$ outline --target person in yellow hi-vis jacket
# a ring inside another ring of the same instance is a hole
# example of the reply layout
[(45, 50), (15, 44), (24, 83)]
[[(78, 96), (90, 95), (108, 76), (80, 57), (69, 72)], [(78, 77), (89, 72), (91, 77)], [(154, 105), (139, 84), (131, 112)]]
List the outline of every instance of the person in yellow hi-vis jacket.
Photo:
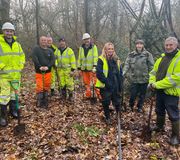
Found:
[(53, 40), (52, 37), (47, 37), (47, 44), (48, 48), (50, 48), (53, 52), (55, 57), (55, 63), (53, 67), (51, 69), (51, 96), (54, 96), (55, 87), (56, 79), (56, 74), (55, 71), (56, 73), (55, 69), (57, 61), (56, 60), (57, 60), (57, 56), (59, 51), (57, 47), (53, 44)]
[(65, 38), (63, 36), (59, 41), (59, 48), (58, 48), (60, 52), (58, 52), (57, 61), (57, 66), (58, 74), (60, 78), (60, 89), (61, 87), (60, 95), (62, 95), (62, 98), (66, 99), (67, 97), (70, 102), (73, 98), (74, 85), (74, 81), (73, 76), (75, 75), (76, 65), (76, 61), (75, 56), (73, 50), (69, 47), (67, 47)]
[[(88, 33), (84, 33), (82, 37), (83, 44), (82, 45), (79, 49), (78, 62), (78, 71), (79, 69), (81, 71), (81, 75), (83, 79), (84, 84), (86, 89), (84, 95), (85, 98), (92, 98), (91, 87), (92, 82), (95, 86), (97, 78), (96, 77), (96, 69), (98, 58), (98, 50), (96, 45), (92, 43), (91, 38), (91, 37)], [(99, 89), (95, 88), (96, 97), (99, 99), (100, 97)]]
[(180, 112), (178, 107), (180, 94), (180, 51), (178, 48), (178, 40), (174, 37), (168, 37), (165, 41), (164, 47), (165, 51), (157, 61), (155, 62), (153, 70), (150, 73), (149, 83), (148, 88), (152, 90), (156, 90), (156, 112), (157, 116), (156, 123), (156, 127), (152, 129), (157, 132), (159, 132), (164, 131), (165, 119), (166, 113), (166, 111), (172, 124), (172, 132), (170, 140), (170, 144), (173, 145), (179, 145), (179, 141), (180, 121)]
[(21, 72), (24, 67), (25, 59), (25, 55), (22, 49), (20, 44), (16, 41), (16, 37), (14, 36), (15, 30), (15, 29), (14, 25), (9, 22), (7, 22), (3, 24), (2, 29), (3, 34), (0, 35), (0, 126), (6, 126), (8, 125), (7, 116), (7, 107), (9, 104), (9, 109), (10, 113), (13, 118), (18, 118), (18, 116), (16, 108), (15, 94), (11, 84), (15, 80), (19, 82), (21, 78)]
[(122, 89), (122, 67), (120, 63), (120, 61), (115, 51), (113, 43), (109, 42), (107, 42), (104, 46), (102, 52), (103, 53), (99, 56), (97, 64), (97, 73), (96, 71), (97, 78), (96, 87), (100, 89), (100, 93), (102, 98), (101, 102), (104, 110), (105, 120), (107, 125), (110, 125), (111, 123), (110, 111), (109, 107), (111, 103), (112, 101), (112, 103), (115, 108), (117, 113), (120, 111), (120, 93)]

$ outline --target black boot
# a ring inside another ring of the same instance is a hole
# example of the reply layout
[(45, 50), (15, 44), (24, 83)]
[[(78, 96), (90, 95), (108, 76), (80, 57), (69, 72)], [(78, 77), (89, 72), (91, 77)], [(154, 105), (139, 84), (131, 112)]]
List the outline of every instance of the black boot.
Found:
[(39, 92), (41, 93), (37, 93), (37, 107), (42, 107), (43, 105), (43, 92)]
[(43, 108), (48, 108), (48, 91), (46, 91), (44, 92), (43, 103)]
[(51, 96), (52, 96), (56, 95), (54, 93), (55, 91), (52, 87), (51, 92)]
[(142, 111), (143, 113), (142, 108), (138, 108), (137, 111), (138, 113), (142, 113)]
[(0, 105), (0, 126), (4, 127), (8, 125), (7, 116), (7, 105)]
[(68, 99), (71, 103), (73, 100), (73, 92), (71, 91), (69, 91), (69, 95)]
[(66, 87), (65, 87), (61, 89), (61, 95), (62, 99), (64, 99), (65, 100), (67, 96)]
[(131, 106), (129, 106), (132, 112), (134, 111), (133, 106), (129, 105)]
[(180, 125), (180, 121), (175, 121), (177, 122), (172, 122), (172, 134), (170, 140), (170, 144), (173, 145), (179, 145), (179, 133)]
[(9, 111), (11, 116), (16, 119), (18, 118), (18, 112), (16, 108), (16, 100), (10, 100), (9, 105)]
[(115, 108), (117, 114), (120, 110), (121, 110), (120, 105), (115, 105)]
[(165, 117), (166, 116), (157, 116), (156, 123), (156, 127), (152, 128), (152, 131), (159, 132), (160, 132), (164, 131)]
[(110, 114), (109, 105), (103, 105), (104, 113), (105, 117), (105, 121), (107, 125), (110, 125), (111, 123)]
[(129, 106), (132, 112), (134, 111), (135, 98), (131, 95), (129, 102)]

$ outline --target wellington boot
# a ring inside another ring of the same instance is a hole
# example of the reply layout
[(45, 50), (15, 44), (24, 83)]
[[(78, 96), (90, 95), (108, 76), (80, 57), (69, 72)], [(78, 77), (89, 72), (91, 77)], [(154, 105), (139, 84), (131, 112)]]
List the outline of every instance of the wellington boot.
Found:
[(63, 100), (66, 100), (67, 95), (66, 88), (65, 87), (61, 89), (61, 93), (60, 93)]
[(18, 113), (16, 112), (18, 112), (16, 108), (16, 101), (15, 100), (11, 100), (9, 103), (9, 111), (11, 116), (16, 119), (18, 118)]
[(43, 108), (48, 108), (48, 92), (46, 91), (44, 92), (43, 103)]
[(180, 125), (180, 121), (175, 121), (177, 122), (172, 122), (172, 134), (170, 140), (170, 144), (173, 145), (179, 145), (179, 133)]
[(69, 91), (69, 95), (68, 99), (71, 103), (73, 100), (73, 92), (71, 91)]
[(55, 94), (55, 90), (53, 89), (51, 89), (51, 96), (54, 96)]
[(105, 119), (105, 121), (107, 125), (111, 125), (112, 123), (111, 119), (109, 118), (107, 119)]
[(43, 92), (41, 92), (37, 94), (37, 107), (42, 107), (43, 105)]
[(8, 125), (7, 114), (7, 105), (0, 105), (0, 126), (4, 127)]
[(159, 132), (163, 132), (164, 131), (165, 117), (166, 116), (157, 116), (156, 122), (156, 126), (155, 127), (150, 130), (152, 131)]

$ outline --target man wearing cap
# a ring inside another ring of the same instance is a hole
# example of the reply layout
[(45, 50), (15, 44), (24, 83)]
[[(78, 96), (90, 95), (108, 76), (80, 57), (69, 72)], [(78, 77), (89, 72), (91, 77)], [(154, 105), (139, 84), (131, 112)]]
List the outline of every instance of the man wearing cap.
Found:
[(72, 101), (73, 97), (74, 85), (74, 81), (73, 76), (75, 75), (76, 65), (76, 61), (75, 56), (73, 50), (69, 47), (67, 46), (66, 41), (64, 37), (61, 37), (59, 41), (59, 48), (58, 48), (60, 52), (58, 52), (57, 59), (57, 64), (58, 74), (60, 78), (60, 83), (61, 89), (60, 94), (65, 101), (66, 97), (69, 101)]
[[(96, 73), (95, 75), (96, 69), (98, 58), (98, 51), (96, 45), (91, 43), (91, 38), (89, 34), (88, 33), (84, 33), (82, 38), (83, 42), (82, 46), (79, 48), (78, 65), (78, 69), (81, 70), (81, 74), (83, 78), (83, 80), (86, 90), (84, 96), (86, 98), (91, 98), (92, 94), (91, 93), (91, 86), (92, 82), (95, 86), (96, 81)], [(100, 94), (98, 89), (95, 89), (96, 95), (98, 98)]]
[(8, 125), (7, 116), (7, 107), (9, 104), (9, 108), (10, 114), (13, 118), (17, 118), (18, 116), (16, 108), (15, 94), (12, 86), (14, 81), (18, 82), (18, 90), (21, 77), (21, 72), (24, 67), (25, 59), (25, 55), (22, 49), (20, 44), (16, 41), (16, 37), (14, 36), (15, 30), (15, 29), (14, 25), (9, 22), (7, 22), (3, 24), (2, 29), (3, 34), (1, 35), (0, 36), (0, 126), (6, 126)]
[(148, 85), (149, 73), (152, 70), (154, 62), (151, 52), (150, 54), (144, 47), (144, 41), (140, 39), (137, 39), (135, 43), (136, 48), (133, 52), (129, 53), (124, 65), (123, 72), (124, 77), (125, 77), (129, 80), (131, 84), (130, 91), (130, 96), (129, 105), (132, 111), (133, 111), (134, 106), (137, 95), (139, 94), (139, 99), (137, 105), (137, 110), (138, 112), (142, 112), (142, 109), (145, 97), (147, 86)]
[(178, 40), (174, 37), (168, 37), (165, 41), (164, 45), (165, 51), (157, 61), (155, 62), (153, 70), (150, 73), (149, 83), (148, 87), (153, 90), (156, 90), (156, 112), (157, 116), (156, 123), (156, 127), (152, 129), (157, 132), (165, 131), (164, 130), (165, 121), (166, 111), (168, 115), (172, 125), (172, 131), (170, 140), (170, 144), (173, 145), (179, 145), (179, 141), (180, 121), (180, 111), (178, 107), (179, 103), (180, 91), (180, 52), (178, 48)]
[[(51, 69), (51, 96), (54, 96), (55, 87), (56, 77), (56, 72), (55, 74), (56, 71), (56, 67), (55, 69), (56, 65), (56, 61), (55, 59), (55, 63)], [(48, 48), (52, 50), (54, 54), (56, 60), (59, 51), (57, 47), (53, 44), (53, 40), (52, 37), (48, 36), (47, 39), (47, 44)]]

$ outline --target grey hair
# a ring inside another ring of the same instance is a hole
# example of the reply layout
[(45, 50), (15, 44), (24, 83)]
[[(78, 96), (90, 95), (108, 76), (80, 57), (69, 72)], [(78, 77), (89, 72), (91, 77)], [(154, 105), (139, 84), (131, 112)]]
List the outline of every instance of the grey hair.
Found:
[(178, 45), (178, 41), (177, 38), (173, 37), (168, 37), (165, 41), (165, 42), (170, 41)]

